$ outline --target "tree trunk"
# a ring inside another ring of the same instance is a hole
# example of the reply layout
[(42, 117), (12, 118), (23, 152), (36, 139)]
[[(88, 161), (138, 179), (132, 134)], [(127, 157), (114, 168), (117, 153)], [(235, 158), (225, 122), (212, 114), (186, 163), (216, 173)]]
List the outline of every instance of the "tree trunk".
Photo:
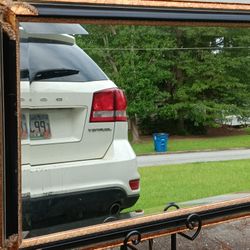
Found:
[(186, 133), (186, 131), (183, 117), (180, 116), (178, 122), (177, 127), (178, 125), (178, 133), (182, 134), (183, 135), (187, 134)]
[[(109, 50), (107, 50), (106, 55), (104, 58), (106, 62), (111, 64), (112, 67), (115, 74), (119, 73), (118, 72), (118, 69), (116, 64), (111, 55)], [(107, 35), (103, 37), (103, 41), (106, 48), (109, 48), (109, 42), (108, 37)]]
[(130, 118), (131, 129), (132, 135), (132, 142), (134, 143), (139, 142), (140, 139), (139, 132), (136, 120), (136, 117), (134, 116)]

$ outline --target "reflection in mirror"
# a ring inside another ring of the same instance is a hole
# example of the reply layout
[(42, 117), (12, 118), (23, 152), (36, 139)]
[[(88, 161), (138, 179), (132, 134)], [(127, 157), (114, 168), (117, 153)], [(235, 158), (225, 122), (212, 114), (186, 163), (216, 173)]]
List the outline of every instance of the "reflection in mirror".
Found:
[[(22, 175), (23, 225), (24, 237), (30, 237), (109, 221), (162, 212), (167, 203), (174, 202), (182, 203), (181, 207), (214, 202), (223, 199), (248, 196), (250, 172), (249, 150), (245, 149), (250, 146), (250, 64), (249, 48), (250, 42), (250, 29), (211, 27), (188, 27), (105, 25), (82, 25), (83, 32), (79, 32), (79, 24), (74, 31), (61, 28), (46, 32), (46, 27), (40, 29), (26, 23), (20, 27), (20, 58), (22, 123)], [(244, 148), (241, 152), (232, 148)]]

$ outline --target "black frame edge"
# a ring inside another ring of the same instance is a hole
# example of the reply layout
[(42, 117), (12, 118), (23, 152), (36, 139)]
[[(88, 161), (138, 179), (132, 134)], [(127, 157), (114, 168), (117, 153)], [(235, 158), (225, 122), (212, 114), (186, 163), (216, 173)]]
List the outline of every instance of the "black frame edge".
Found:
[(145, 7), (123, 6), (79, 4), (71, 3), (33, 3), (33, 5), (38, 11), (38, 17), (71, 18), (78, 18), (101, 19), (105, 19), (136, 20), (159, 21), (181, 21), (204, 22), (250, 22), (250, 14), (248, 11), (230, 10), (190, 9), (171, 8), (153, 7)]
[(8, 36), (4, 31), (3, 36), (3, 51), (4, 83), (4, 113), (5, 119), (4, 123), (5, 137), (4, 145), (5, 153), (5, 200), (6, 212), (5, 216), (6, 238), (10, 237), (12, 235), (18, 235), (18, 167), (18, 138), (17, 103), (17, 91), (16, 84), (17, 80), (16, 67), (17, 58), (16, 51), (16, 40), (11, 40)]
[[(67, 249), (73, 247), (85, 247), (92, 244), (101, 243), (117, 240), (125, 238), (127, 234), (133, 230), (139, 231), (142, 235), (151, 232), (159, 232), (163, 229), (173, 229), (177, 227), (185, 227), (186, 220), (189, 214), (188, 212), (187, 214), (167, 219), (158, 220), (158, 221), (142, 223), (135, 226), (130, 226), (119, 229), (114, 229), (107, 231), (104, 233), (96, 233), (88, 235), (50, 243), (41, 244), (39, 245), (22, 248), (24, 250), (41, 249), (48, 250)], [(195, 213), (199, 215), (202, 221), (203, 225), (205, 225), (207, 221), (215, 220), (224, 216), (242, 213), (250, 213), (250, 202), (246, 203), (228, 206), (222, 208), (210, 209), (206, 211)]]

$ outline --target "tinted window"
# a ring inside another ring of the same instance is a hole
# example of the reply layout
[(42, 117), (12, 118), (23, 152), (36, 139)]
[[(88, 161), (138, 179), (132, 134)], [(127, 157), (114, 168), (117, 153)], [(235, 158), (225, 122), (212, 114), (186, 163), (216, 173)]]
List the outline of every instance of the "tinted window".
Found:
[(21, 43), (21, 79), (24, 80), (27, 78), (27, 71), (30, 78), (34, 77), (38, 72), (42, 72), (53, 69), (61, 69), (74, 70), (78, 72), (70, 75), (62, 76), (56, 77), (58, 76), (49, 77), (46, 79), (42, 79), (45, 81), (70, 81), (75, 82), (84, 81), (82, 82), (93, 81), (106, 80), (107, 78), (105, 74), (102, 71), (90, 57), (76, 45), (67, 44), (63, 43), (62, 44), (54, 43), (46, 43), (41, 41), (39, 42), (29, 43), (27, 42)]

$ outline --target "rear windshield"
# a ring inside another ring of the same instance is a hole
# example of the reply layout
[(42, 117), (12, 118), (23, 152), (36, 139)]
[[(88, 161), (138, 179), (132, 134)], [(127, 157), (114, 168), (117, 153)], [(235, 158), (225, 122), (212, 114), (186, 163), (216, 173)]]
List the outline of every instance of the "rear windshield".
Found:
[(51, 74), (41, 81), (51, 81), (84, 82), (106, 80), (107, 77), (92, 59), (82, 50), (76, 45), (62, 43), (38, 42), (29, 42), (27, 40), (20, 43), (20, 58), (21, 80), (31, 80), (34, 76), (40, 72), (44, 72), (54, 70), (66, 70), (74, 72), (74, 73), (63, 76), (59, 76)]

